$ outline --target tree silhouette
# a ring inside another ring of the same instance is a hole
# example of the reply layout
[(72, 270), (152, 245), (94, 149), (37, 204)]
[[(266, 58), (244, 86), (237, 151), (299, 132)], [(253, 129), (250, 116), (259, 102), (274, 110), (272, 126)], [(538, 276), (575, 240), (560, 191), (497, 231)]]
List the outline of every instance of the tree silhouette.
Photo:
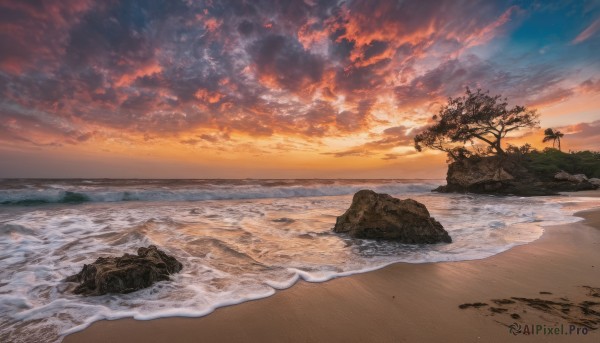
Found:
[[(433, 116), (434, 124), (428, 127), (414, 138), (415, 149), (421, 151), (425, 147), (446, 152), (452, 159), (456, 160), (469, 155), (479, 155), (483, 153), (501, 155), (505, 154), (502, 145), (502, 141), (508, 133), (524, 128), (530, 128), (537, 127), (539, 123), (538, 115), (535, 110), (530, 110), (523, 106), (516, 106), (509, 108), (506, 98), (502, 99), (500, 95), (490, 96), (489, 91), (484, 93), (479, 89), (473, 93), (468, 87), (464, 96), (448, 99), (448, 103), (441, 108), (438, 115)], [(487, 147), (487, 151), (483, 152), (475, 146), (475, 142), (483, 142)], [(465, 147), (466, 143), (471, 143), (471, 150)]]
[(561, 145), (560, 141), (561, 139), (564, 135), (563, 133), (557, 130), (553, 130), (552, 128), (549, 128), (544, 131), (544, 135), (543, 141), (544, 143), (552, 140), (553, 142), (553, 147), (555, 147), (555, 144), (558, 143), (558, 148), (560, 152), (561, 150)]

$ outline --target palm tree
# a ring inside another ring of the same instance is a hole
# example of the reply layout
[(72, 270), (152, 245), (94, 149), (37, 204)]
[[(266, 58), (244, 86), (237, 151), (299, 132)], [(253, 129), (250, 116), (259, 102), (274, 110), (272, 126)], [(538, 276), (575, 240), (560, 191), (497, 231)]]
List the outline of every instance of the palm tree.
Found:
[(557, 142), (559, 151), (561, 151), (561, 145), (560, 140), (564, 135), (563, 133), (557, 130), (553, 130), (552, 128), (549, 128), (544, 131), (544, 135), (543, 141), (544, 143), (552, 140), (553, 142), (553, 148)]

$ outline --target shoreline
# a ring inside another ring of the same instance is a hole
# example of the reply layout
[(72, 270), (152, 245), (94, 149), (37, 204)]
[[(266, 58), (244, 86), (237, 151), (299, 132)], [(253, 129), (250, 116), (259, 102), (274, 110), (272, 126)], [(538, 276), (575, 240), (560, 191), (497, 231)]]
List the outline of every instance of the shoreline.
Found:
[[(568, 326), (570, 322), (549, 312), (540, 311), (521, 304), (509, 305), (506, 313), (492, 313), (489, 308), (495, 306), (491, 299), (519, 297), (555, 301), (559, 298), (565, 298), (576, 304), (586, 300), (600, 302), (600, 298), (590, 298), (582, 286), (600, 287), (600, 208), (573, 214), (585, 219), (576, 223), (545, 227), (544, 234), (537, 240), (482, 260), (414, 264), (398, 263), (373, 271), (335, 279), (321, 283), (298, 282), (290, 288), (278, 291), (269, 297), (220, 308), (208, 315), (196, 318), (172, 317), (140, 321), (131, 318), (99, 321), (80, 331), (66, 336), (63, 342), (169, 342), (222, 341), (230, 342), (253, 341), (290, 341), (294, 342), (345, 341), (468, 341), (502, 342), (518, 338), (509, 333), (508, 325), (515, 322), (525, 325)], [(597, 341), (600, 337), (600, 330), (589, 330), (588, 335), (558, 336), (532, 335), (526, 338), (531, 341)], [(483, 302), (489, 305), (481, 308), (458, 309), (459, 304)], [(510, 317), (516, 311), (521, 318), (517, 320)], [(600, 312), (599, 305), (592, 308)]]

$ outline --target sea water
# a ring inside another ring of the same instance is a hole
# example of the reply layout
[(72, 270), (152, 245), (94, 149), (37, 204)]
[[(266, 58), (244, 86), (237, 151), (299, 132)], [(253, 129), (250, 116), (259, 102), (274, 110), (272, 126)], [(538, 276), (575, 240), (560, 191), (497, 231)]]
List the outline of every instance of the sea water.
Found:
[[(419, 263), (481, 259), (533, 241), (541, 236), (543, 226), (574, 222), (581, 219), (571, 215), (576, 211), (600, 205), (599, 199), (567, 196), (521, 198), (463, 194), (434, 194), (430, 190), (442, 184), (444, 180), (1, 180), (0, 185), (0, 342), (60, 341), (66, 334), (82, 329), (97, 320), (130, 317), (142, 320), (170, 316), (203, 316), (217, 308), (271, 295), (278, 289), (290, 287), (300, 279), (312, 282), (321, 282), (337, 277), (374, 270), (395, 262)], [(431, 213), (451, 235), (454, 242), (431, 245), (409, 245), (391, 242), (354, 239), (331, 232), (337, 217), (347, 209), (355, 192), (362, 189), (370, 189), (400, 198), (412, 198), (425, 204)], [(67, 276), (77, 273), (85, 263), (91, 263), (99, 256), (119, 256), (152, 243), (183, 262), (183, 270), (169, 281), (159, 282), (149, 288), (128, 294), (85, 297), (71, 293), (76, 284), (63, 282)]]

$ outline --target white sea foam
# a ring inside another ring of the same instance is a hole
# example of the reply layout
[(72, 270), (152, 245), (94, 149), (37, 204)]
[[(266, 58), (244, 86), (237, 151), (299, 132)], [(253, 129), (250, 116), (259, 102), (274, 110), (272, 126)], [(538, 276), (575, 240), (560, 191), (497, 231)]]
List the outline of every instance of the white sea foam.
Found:
[[(178, 184), (146, 183), (110, 185), (96, 181), (91, 189), (88, 182), (77, 185), (61, 183), (34, 185), (35, 189), (77, 192), (108, 199), (122, 188), (144, 190), (145, 200), (113, 203), (105, 200), (80, 204), (60, 204), (29, 206), (0, 205), (0, 341), (25, 342), (38, 340), (59, 341), (63, 335), (79, 330), (97, 320), (130, 317), (142, 320), (170, 316), (203, 316), (219, 307), (272, 295), (276, 290), (290, 287), (300, 279), (312, 282), (321, 282), (337, 277), (374, 270), (395, 262), (417, 263), (481, 259), (534, 240), (542, 234), (542, 226), (577, 221), (572, 215), (574, 211), (600, 205), (598, 199), (565, 197), (523, 198), (430, 193), (436, 182), (403, 183), (387, 181), (375, 182), (299, 182), (276, 180), (227, 184), (205, 183), (191, 190)], [(431, 213), (450, 233), (454, 243), (423, 246), (352, 239), (330, 233), (336, 217), (349, 206), (352, 192), (364, 188), (386, 191), (400, 198), (410, 197), (426, 204)], [(79, 271), (83, 264), (92, 262), (96, 257), (134, 253), (137, 247), (154, 244), (183, 261), (184, 269), (167, 281), (130, 294), (83, 297), (71, 294), (73, 284), (63, 282), (64, 278)], [(14, 187), (1, 190), (27, 199), (31, 187)], [(188, 195), (212, 194), (204, 199), (223, 199), (201, 201)]]

